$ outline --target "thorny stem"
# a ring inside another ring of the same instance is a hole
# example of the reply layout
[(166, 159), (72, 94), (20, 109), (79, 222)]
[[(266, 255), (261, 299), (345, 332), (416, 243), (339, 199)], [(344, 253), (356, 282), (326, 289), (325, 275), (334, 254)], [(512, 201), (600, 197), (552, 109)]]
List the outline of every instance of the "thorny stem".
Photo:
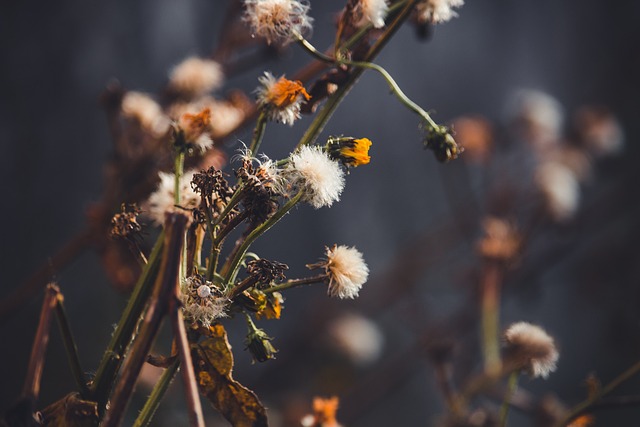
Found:
[[(352, 71), (347, 81), (340, 86), (333, 95), (329, 97), (324, 105), (298, 143), (296, 148), (313, 144), (328, 121), (337, 108), (361, 75), (365, 69), (358, 68)], [(409, 16), (417, 0), (409, 0), (405, 3), (404, 7), (387, 27), (383, 34), (377, 40), (363, 59), (365, 63), (371, 61), (380, 51), (402, 24)]]
[(499, 374), (501, 367), (501, 363), (499, 347), (499, 321), (500, 267), (495, 261), (488, 261), (483, 272), (481, 280), (482, 304), (481, 310), (482, 322), (482, 338), (484, 357), (485, 372), (490, 376)]
[(145, 403), (141, 411), (135, 421), (132, 427), (145, 427), (149, 425), (168, 388), (175, 376), (180, 365), (180, 359), (176, 358), (163, 372), (159, 380), (154, 387), (149, 397)]
[(131, 341), (135, 330), (153, 287), (154, 281), (157, 275), (160, 264), (160, 257), (164, 242), (164, 231), (159, 236), (149, 258), (149, 262), (145, 267), (137, 283), (126, 307), (114, 332), (98, 368), (91, 387), (92, 398), (98, 403), (99, 412), (103, 412), (116, 376), (122, 362), (126, 349)]
[(257, 120), (255, 129), (254, 129), (252, 142), (249, 148), (249, 155), (254, 156), (257, 152), (260, 146), (263, 139), (266, 127), (267, 122), (267, 118), (265, 112), (261, 111), (259, 115)]
[(507, 387), (503, 402), (500, 409), (499, 418), (499, 427), (506, 427), (507, 423), (508, 414), (511, 400), (517, 388), (518, 380), (520, 373), (517, 369), (509, 375)]
[(51, 319), (52, 313), (57, 303), (57, 296), (59, 291), (55, 285), (49, 284), (47, 287), (42, 307), (38, 325), (28, 365), (27, 374), (24, 385), (22, 395), (25, 398), (35, 401), (39, 395), (41, 378), (45, 360), (45, 355), (49, 339)]
[(328, 276), (327, 274), (321, 274), (319, 275), (305, 278), (289, 280), (289, 281), (273, 286), (262, 291), (263, 293), (267, 294), (275, 292), (279, 292), (296, 287), (300, 286), (307, 285), (324, 282)]
[(627, 369), (605, 386), (588, 398), (571, 409), (559, 422), (554, 425), (554, 427), (564, 427), (572, 420), (584, 412), (604, 396), (612, 391), (624, 382), (640, 372), (640, 360)]
[[(196, 379), (188, 340), (183, 316), (177, 300), (177, 296), (175, 293), (171, 309), (171, 318), (180, 361), (183, 366), (182, 374), (186, 395), (188, 410), (189, 422), (192, 427), (205, 427), (204, 418)], [(174, 287), (176, 294), (178, 289)]]
[(187, 218), (180, 214), (167, 214), (165, 224), (165, 242), (162, 257), (162, 265), (154, 287), (155, 289), (138, 335), (132, 346), (131, 350), (125, 361), (111, 401), (103, 422), (102, 427), (116, 427), (120, 424), (141, 369), (147, 358), (149, 351), (159, 329), (161, 321), (169, 308), (169, 300), (174, 294), (179, 278), (179, 273)]
[(259, 226), (254, 229), (244, 240), (229, 263), (226, 267), (223, 274), (226, 284), (231, 285), (236, 276), (242, 260), (251, 244), (259, 237), (267, 231), (281, 219), (291, 209), (301, 200), (303, 193), (299, 192), (293, 197), (272, 216)]
[(64, 306), (64, 298), (62, 294), (58, 292), (56, 297), (57, 301), (56, 308), (56, 313), (59, 327), (66, 351), (72, 373), (79, 389), (82, 398), (87, 399), (89, 395), (89, 391), (86, 378), (81, 367), (77, 349), (70, 327)]

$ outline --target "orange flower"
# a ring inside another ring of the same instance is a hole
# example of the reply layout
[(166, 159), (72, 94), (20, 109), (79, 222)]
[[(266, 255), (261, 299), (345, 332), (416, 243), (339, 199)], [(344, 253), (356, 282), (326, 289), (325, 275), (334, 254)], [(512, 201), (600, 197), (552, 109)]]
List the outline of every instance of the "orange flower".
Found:
[(316, 424), (325, 427), (340, 427), (336, 419), (336, 414), (339, 403), (338, 397), (334, 396), (330, 398), (326, 398), (315, 397), (313, 401), (313, 409), (316, 420)]
[(300, 81), (295, 81), (289, 80), (282, 76), (277, 79), (269, 72), (265, 72), (264, 76), (258, 79), (261, 84), (257, 91), (258, 104), (269, 120), (275, 121), (292, 125), (296, 119), (300, 118), (300, 107), (303, 100), (309, 100), (311, 97), (306, 90)]
[(567, 427), (589, 427), (594, 425), (595, 421), (594, 422), (594, 417), (591, 415), (582, 415), (572, 421)]

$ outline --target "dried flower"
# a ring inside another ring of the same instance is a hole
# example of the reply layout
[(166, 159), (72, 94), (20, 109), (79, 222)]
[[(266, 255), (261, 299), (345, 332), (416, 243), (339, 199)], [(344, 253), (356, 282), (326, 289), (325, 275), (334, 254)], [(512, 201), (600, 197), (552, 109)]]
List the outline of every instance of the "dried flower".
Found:
[(620, 152), (624, 145), (624, 132), (617, 118), (609, 110), (599, 107), (582, 107), (576, 114), (574, 120), (575, 124), (575, 128), (579, 135), (580, 141), (587, 149), (597, 156), (601, 156), (615, 154)]
[(380, 28), (384, 27), (386, 18), (388, 11), (388, 5), (386, 0), (359, 0), (354, 10), (356, 26), (361, 27), (370, 23), (372, 24), (374, 28)]
[(509, 120), (519, 136), (523, 137), (527, 141), (531, 143), (536, 147), (542, 149), (546, 149), (548, 145), (558, 141), (564, 120), (564, 111), (562, 106), (555, 98), (548, 94), (540, 91), (523, 89), (516, 92), (511, 98), (507, 106), (507, 115)]
[(447, 162), (457, 158), (461, 151), (452, 135), (446, 126), (439, 126), (436, 128), (430, 127), (427, 129), (425, 138), (423, 142), (425, 148), (433, 151), (438, 161), (443, 162)]
[(183, 311), (185, 319), (194, 323), (198, 323), (207, 329), (215, 320), (226, 316), (225, 311), (230, 301), (223, 296), (221, 291), (210, 282), (206, 281), (201, 275), (194, 275), (183, 280), (182, 287), (181, 301), (183, 305)]
[(284, 272), (289, 268), (286, 264), (261, 258), (256, 260), (249, 261), (247, 264), (247, 272), (249, 275), (254, 277), (259, 285), (268, 285), (272, 282), (276, 281), (281, 281), (285, 279)]
[(196, 97), (219, 88), (223, 82), (224, 76), (221, 65), (215, 61), (196, 57), (190, 57), (174, 67), (170, 74), (169, 87), (173, 90), (188, 97)]
[(294, 41), (298, 35), (303, 35), (311, 30), (313, 19), (307, 15), (310, 6), (297, 0), (245, 0), (245, 4), (246, 10), (243, 18), (249, 25), (253, 33), (258, 36), (265, 38), (269, 44), (275, 41), (284, 44)]
[(339, 199), (344, 187), (344, 173), (339, 164), (329, 158), (322, 148), (315, 146), (304, 146), (290, 156), (287, 166), (281, 172), (282, 179), (287, 190), (291, 189), (296, 192), (302, 192), (302, 200), (309, 203), (316, 209), (325, 206), (330, 206)]
[(380, 330), (372, 320), (357, 314), (350, 313), (341, 316), (332, 321), (328, 327), (328, 331), (331, 344), (339, 351), (347, 356), (355, 365), (367, 365), (377, 360), (381, 353), (384, 339)]
[(416, 5), (416, 9), (418, 17), (418, 21), (424, 23), (428, 22), (431, 23), (439, 23), (446, 22), (459, 15), (452, 9), (461, 7), (464, 3), (464, 0), (422, 0)]
[(490, 123), (485, 118), (465, 116), (467, 117), (461, 117), (455, 120), (452, 125), (452, 129), (454, 129), (456, 140), (465, 153), (462, 159), (480, 163), (484, 163), (488, 160), (493, 148), (493, 131)]
[(268, 119), (274, 121), (286, 124), (293, 125), (296, 119), (300, 119), (300, 110), (303, 99), (309, 100), (310, 96), (300, 81), (295, 81), (289, 80), (282, 76), (277, 79), (269, 72), (265, 72), (263, 76), (259, 78), (260, 85), (256, 90), (258, 106), (266, 113)]
[(178, 122), (178, 128), (176, 133), (175, 144), (179, 147), (183, 145), (187, 148), (193, 148), (202, 153), (213, 146), (213, 141), (207, 133), (211, 123), (211, 109), (205, 108), (197, 114), (186, 113), (181, 116)]
[(140, 236), (142, 229), (141, 225), (137, 221), (137, 215), (141, 212), (135, 204), (131, 205), (123, 203), (121, 206), (121, 212), (114, 215), (111, 221), (110, 237), (123, 239), (135, 242)]
[(511, 325), (504, 333), (505, 346), (505, 364), (526, 371), (531, 377), (536, 378), (538, 377), (547, 378), (549, 374), (555, 370), (559, 354), (556, 348), (554, 340), (541, 328), (526, 322), (519, 322)]
[(487, 258), (497, 260), (506, 261), (514, 257), (517, 253), (520, 247), (521, 240), (513, 224), (499, 218), (493, 217), (488, 217), (483, 220), (484, 235), (478, 244), (478, 249), (481, 255)]
[(170, 123), (169, 119), (164, 115), (162, 110), (158, 103), (149, 96), (143, 93), (132, 91), (126, 93), (122, 100), (121, 108), (124, 116), (138, 121), (143, 128), (149, 131), (155, 136), (160, 137), (168, 131)]
[(342, 163), (346, 167), (355, 167), (368, 164), (370, 161), (370, 157), (368, 153), (372, 143), (368, 138), (363, 138), (357, 139), (346, 137), (329, 137), (326, 147), (326, 150), (331, 158)]
[(544, 198), (548, 210), (553, 219), (557, 221), (564, 221), (570, 219), (575, 213), (578, 207), (580, 196), (580, 190), (579, 183), (574, 173), (566, 166), (558, 162), (549, 161), (541, 164), (537, 169), (535, 175), (535, 182), (540, 192)]
[(360, 290), (368, 277), (369, 269), (363, 258), (362, 253), (355, 248), (342, 245), (334, 245), (332, 248), (326, 247), (325, 253), (326, 259), (318, 263), (307, 265), (307, 267), (312, 269), (319, 268), (324, 268), (327, 275), (328, 285), (328, 294), (334, 297), (338, 297), (342, 299), (348, 298), (352, 299), (358, 296)]
[(325, 398), (315, 397), (313, 401), (313, 414), (307, 415), (301, 420), (301, 424), (305, 427), (342, 427), (336, 420), (336, 414), (339, 404), (339, 398), (335, 396), (330, 398)]
[(152, 219), (156, 225), (162, 225), (164, 222), (165, 213), (170, 212), (189, 210), (197, 208), (200, 204), (201, 198), (192, 188), (190, 183), (195, 172), (191, 171), (185, 173), (180, 179), (180, 202), (177, 208), (175, 202), (175, 175), (162, 172), (159, 172), (160, 182), (155, 192), (151, 194), (146, 204), (146, 215)]

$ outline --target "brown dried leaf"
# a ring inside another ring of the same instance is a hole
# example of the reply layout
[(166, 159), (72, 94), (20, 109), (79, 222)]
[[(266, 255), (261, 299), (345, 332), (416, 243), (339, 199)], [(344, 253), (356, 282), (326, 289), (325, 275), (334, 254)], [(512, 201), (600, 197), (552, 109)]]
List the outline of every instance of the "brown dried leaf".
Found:
[(233, 356), (226, 332), (222, 325), (216, 324), (209, 329), (206, 339), (197, 344), (192, 344), (191, 348), (195, 371), (197, 376), (201, 391), (218, 411), (235, 427), (267, 427), (268, 423), (265, 409), (255, 394), (232, 378)]
[(98, 416), (97, 403), (80, 399), (79, 393), (71, 393), (60, 400), (50, 405), (42, 410), (41, 414), (43, 418), (43, 425), (50, 427), (93, 427), (97, 425), (98, 421)]

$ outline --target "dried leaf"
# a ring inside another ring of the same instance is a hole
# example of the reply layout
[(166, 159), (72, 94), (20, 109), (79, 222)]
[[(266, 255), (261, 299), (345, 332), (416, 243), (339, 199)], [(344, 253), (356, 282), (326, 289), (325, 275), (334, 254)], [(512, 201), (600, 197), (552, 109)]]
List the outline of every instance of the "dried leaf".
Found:
[(235, 427), (268, 427), (266, 412), (264, 407), (253, 392), (234, 380), (231, 375), (233, 366), (233, 357), (224, 326), (216, 324), (209, 329), (206, 339), (199, 343), (191, 346), (195, 369), (201, 391), (218, 411)]
[(97, 403), (80, 399), (79, 393), (71, 393), (60, 400), (50, 405), (42, 410), (41, 414), (43, 418), (43, 425), (50, 427), (93, 427), (97, 425), (98, 421), (98, 416)]

